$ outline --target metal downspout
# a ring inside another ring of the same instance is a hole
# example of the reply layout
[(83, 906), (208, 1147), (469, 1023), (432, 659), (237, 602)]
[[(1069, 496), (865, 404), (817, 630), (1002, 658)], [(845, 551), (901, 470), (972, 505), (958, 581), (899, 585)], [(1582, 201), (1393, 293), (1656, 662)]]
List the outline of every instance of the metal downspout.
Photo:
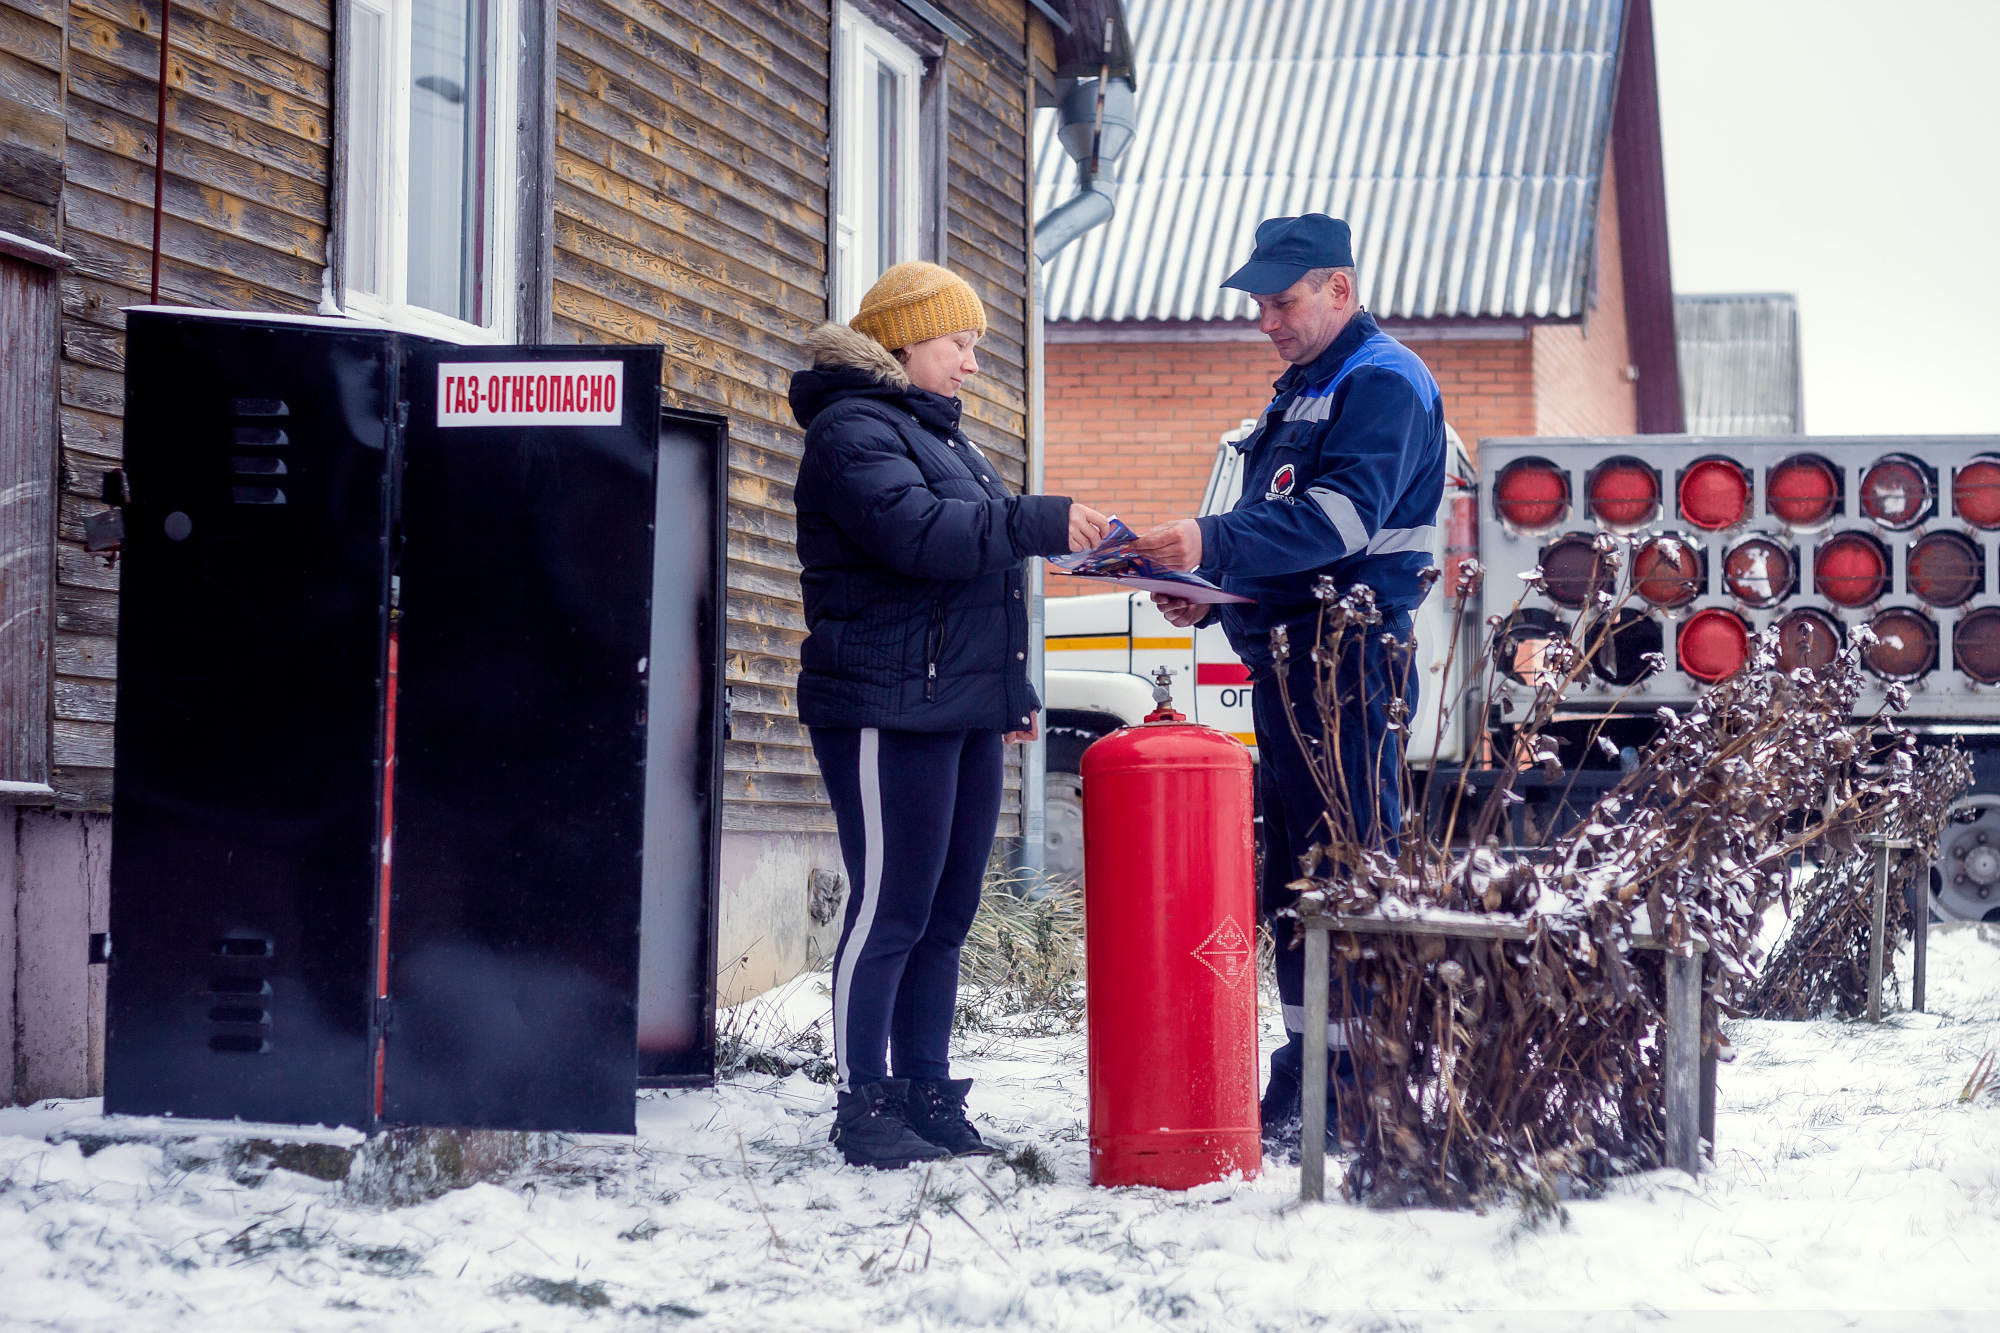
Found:
[[(1028, 428), (1029, 494), (1041, 494), (1045, 487), (1044, 404), (1046, 390), (1044, 322), (1046, 263), (1064, 247), (1112, 217), (1115, 209), (1115, 183), (1110, 179), (1113, 167), (1133, 138), (1133, 95), (1131, 83), (1102, 76), (1095, 80), (1072, 81), (1061, 100), (1063, 144), (1081, 171), (1077, 194), (1036, 222), (1034, 229), (1028, 328), (1031, 386)], [(1040, 739), (1026, 747), (1023, 766), (1022, 839), (1018, 869), (1037, 881), (1045, 870), (1047, 738), (1049, 725), (1045, 646), (1044, 567), (1041, 560), (1032, 560), (1028, 575), (1030, 679), (1043, 703)]]

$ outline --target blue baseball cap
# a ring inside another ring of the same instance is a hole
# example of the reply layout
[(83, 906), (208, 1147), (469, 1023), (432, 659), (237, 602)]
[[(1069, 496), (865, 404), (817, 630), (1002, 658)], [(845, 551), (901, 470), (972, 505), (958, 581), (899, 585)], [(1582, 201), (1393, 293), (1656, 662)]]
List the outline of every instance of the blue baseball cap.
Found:
[(1258, 224), (1251, 258), (1220, 285), (1256, 295), (1273, 295), (1289, 288), (1314, 268), (1353, 267), (1350, 228), (1346, 222), (1318, 212), (1300, 216), (1270, 218)]

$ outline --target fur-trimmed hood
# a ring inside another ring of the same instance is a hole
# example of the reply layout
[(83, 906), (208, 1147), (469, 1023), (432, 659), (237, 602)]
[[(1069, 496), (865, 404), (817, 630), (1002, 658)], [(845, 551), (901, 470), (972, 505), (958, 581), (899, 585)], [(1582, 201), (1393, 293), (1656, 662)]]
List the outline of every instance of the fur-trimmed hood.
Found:
[(812, 332), (805, 344), (811, 359), (810, 368), (793, 373), (788, 400), (800, 428), (809, 430), (820, 415), (842, 401), (861, 398), (890, 402), (947, 438), (959, 426), (959, 402), (913, 386), (899, 361), (877, 341), (846, 326), (828, 322)]
[(826, 323), (817, 328), (807, 339), (806, 346), (812, 368), (820, 370), (850, 369), (867, 372), (886, 385), (899, 390), (909, 388), (910, 380), (895, 356), (874, 339), (842, 324)]

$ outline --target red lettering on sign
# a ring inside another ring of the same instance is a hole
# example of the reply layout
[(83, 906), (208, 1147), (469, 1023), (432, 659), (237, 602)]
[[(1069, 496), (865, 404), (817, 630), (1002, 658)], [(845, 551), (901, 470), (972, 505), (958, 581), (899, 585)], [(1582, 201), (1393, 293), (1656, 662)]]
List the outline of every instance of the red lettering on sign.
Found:
[(604, 379), (605, 385), (605, 393), (604, 410), (608, 412), (617, 410), (618, 380), (614, 375), (606, 375)]
[(486, 384), (485, 400), (488, 410), (496, 412), (500, 411), (503, 398), (502, 379), (499, 375), (488, 376)]

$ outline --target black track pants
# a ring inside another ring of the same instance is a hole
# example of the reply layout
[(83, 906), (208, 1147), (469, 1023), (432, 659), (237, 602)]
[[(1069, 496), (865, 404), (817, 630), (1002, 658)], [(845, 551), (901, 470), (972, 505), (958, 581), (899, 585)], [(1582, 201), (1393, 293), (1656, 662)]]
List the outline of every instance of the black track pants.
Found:
[(867, 729), (811, 728), (813, 747), (836, 817), (850, 888), (842, 933), (834, 960), (833, 1021), (838, 1086), (845, 1090), (887, 1077), (891, 1058), (897, 1078), (948, 1079), (948, 1047), (957, 991), (960, 950), (977, 908), (1001, 805), (1003, 763), (1000, 731), (930, 733)]

